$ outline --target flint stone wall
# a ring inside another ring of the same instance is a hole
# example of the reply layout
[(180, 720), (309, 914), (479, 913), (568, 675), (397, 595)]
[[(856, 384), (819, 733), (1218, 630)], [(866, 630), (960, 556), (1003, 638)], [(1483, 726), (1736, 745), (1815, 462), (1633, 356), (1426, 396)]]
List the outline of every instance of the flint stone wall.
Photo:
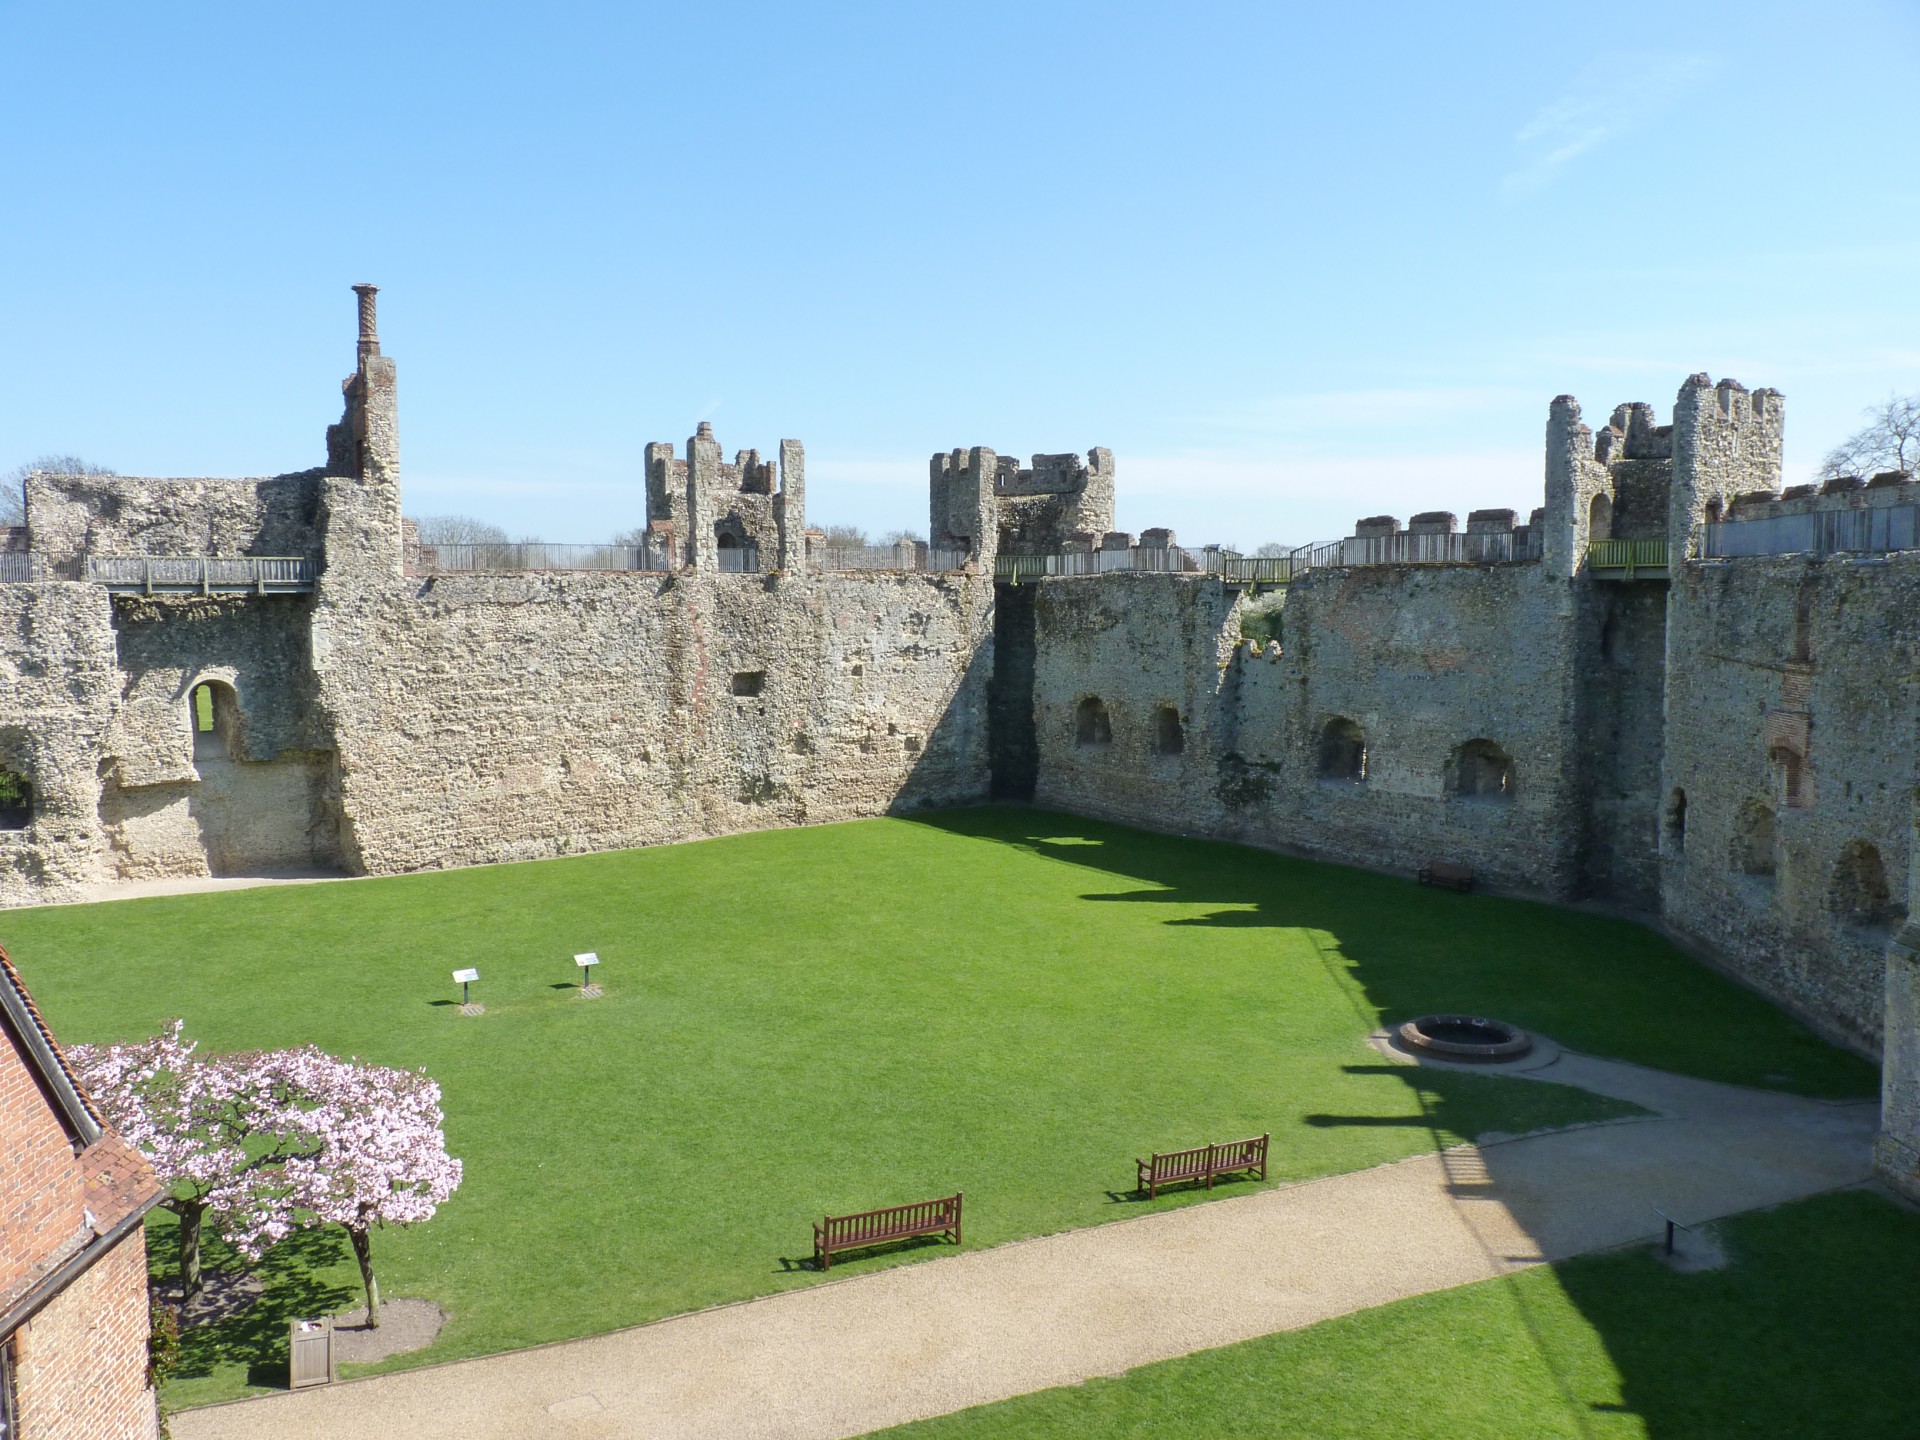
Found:
[[(1372, 866), (1409, 871), (1438, 858), (1470, 864), (1494, 883), (1567, 897), (1580, 888), (1580, 788), (1568, 764), (1575, 742), (1574, 628), (1567, 587), (1548, 582), (1538, 565), (1487, 567), (1383, 567), (1315, 573), (1290, 588), (1284, 612), (1285, 643), (1256, 650), (1236, 640), (1241, 593), (1216, 581), (1126, 574), (1042, 582), (1037, 602), (1035, 713), (1039, 803), (1156, 828), (1217, 836)], [(1515, 782), (1510, 798), (1468, 798), (1449, 793), (1450, 763), (1463, 742), (1491, 739), (1514, 758)], [(1320, 734), (1335, 719), (1352, 720), (1365, 734), (1368, 762), (1365, 780), (1320, 777)], [(1110, 743), (1082, 744), (1076, 720), (1080, 704), (1099, 697), (1110, 719)], [(1165, 704), (1180, 710), (1185, 742), (1177, 755), (1159, 752), (1156, 711)]]
[(332, 719), (338, 754), (342, 852), (351, 868), (383, 873), (642, 845), (768, 826), (810, 823), (984, 799), (987, 781), (986, 685), (992, 662), (992, 581), (955, 575), (791, 576), (585, 573), (437, 576), (336, 608), (325, 616), (320, 705)]
[[(1912, 819), (1916, 733), (1913, 679), (1920, 656), (1920, 554), (1870, 558), (1754, 559), (1687, 564), (1674, 575), (1671, 609), (1664, 788), (1669, 806), (1677, 791), (1686, 797), (1684, 830), (1664, 827), (1661, 852), (1665, 916), (1673, 928), (1709, 947), (1730, 968), (1768, 993), (1866, 1048), (1880, 1043), (1887, 943), (1904, 916)], [(1890, 904), (1883, 924), (1851, 924), (1833, 909), (1833, 886), (1842, 851), (1856, 840), (1875, 847), (1887, 877)], [(1750, 801), (1773, 811), (1776, 839), (1773, 876), (1747, 875), (1733, 860), (1739, 812)], [(1789, 803), (1785, 754), (1804, 748), (1797, 803)]]
[(0, 832), (0, 906), (69, 897), (81, 885), (98, 877), (103, 840), (97, 815), (98, 770), (108, 724), (120, 695), (110, 603), (105, 591), (89, 585), (51, 582), (0, 585), (0, 764), (30, 777), (34, 790), (33, 818), (25, 830)]
[(28, 525), (34, 547), (58, 562), (90, 552), (96, 555), (243, 555), (302, 556), (317, 554), (318, 471), (260, 479), (162, 479), (103, 475), (34, 474), (25, 485)]

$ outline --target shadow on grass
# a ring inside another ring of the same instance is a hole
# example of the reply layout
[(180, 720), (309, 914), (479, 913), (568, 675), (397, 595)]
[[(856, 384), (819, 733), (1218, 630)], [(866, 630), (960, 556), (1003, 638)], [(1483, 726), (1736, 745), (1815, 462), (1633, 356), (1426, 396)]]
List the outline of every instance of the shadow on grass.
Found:
[[(876, 1260), (935, 1246), (943, 1246), (958, 1250), (951, 1241), (936, 1235), (925, 1235), (860, 1247), (856, 1250), (835, 1251), (832, 1264), (835, 1270), (844, 1270), (858, 1265), (863, 1261)], [(810, 1254), (802, 1257), (779, 1256), (779, 1273), (821, 1273), (826, 1269)]]
[[(270, 1250), (256, 1270), (264, 1290), (256, 1301), (238, 1315), (182, 1329), (178, 1377), (203, 1378), (222, 1366), (244, 1366), (248, 1385), (281, 1388), (288, 1386), (289, 1321), (329, 1315), (351, 1303), (358, 1291), (323, 1279), (322, 1274), (348, 1259), (344, 1232), (329, 1227), (296, 1232)], [(214, 1239), (205, 1246), (208, 1269), (239, 1270), (242, 1261)], [(154, 1244), (159, 1237), (149, 1234), (149, 1259), (172, 1255), (172, 1244)], [(153, 1264), (155, 1275), (171, 1279), (171, 1265)]]
[(1080, 898), (1091, 905), (1166, 906), (1168, 927), (1298, 931), (1319, 953), (1321, 965), (1354, 1006), (1357, 1033), (1435, 1012), (1489, 1014), (1550, 1036), (1578, 1050), (1716, 1080), (1830, 1098), (1865, 1098), (1878, 1093), (1875, 1067), (1828, 1045), (1770, 1004), (1690, 960), (1662, 938), (1631, 922), (1530, 901), (1417, 887), (1412, 880), (1220, 842), (1191, 840), (1013, 806), (992, 806), (906, 818), (951, 833), (1006, 844), (1097, 874), (1133, 881), (1131, 889), (1091, 889)]

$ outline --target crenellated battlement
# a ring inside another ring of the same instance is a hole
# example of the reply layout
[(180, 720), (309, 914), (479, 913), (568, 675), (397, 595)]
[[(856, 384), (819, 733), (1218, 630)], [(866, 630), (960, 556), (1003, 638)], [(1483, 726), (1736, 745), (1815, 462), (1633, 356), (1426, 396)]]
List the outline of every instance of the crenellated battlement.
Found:
[(672, 445), (659, 441), (646, 445), (644, 463), (649, 530), (668, 527), (681, 562), (697, 570), (754, 571), (770, 568), (789, 570), (805, 562), (804, 451), (799, 440), (781, 440), (778, 466), (755, 449), (737, 451), (732, 463), (724, 463), (710, 422), (702, 421), (686, 443), (684, 458), (676, 457)]
[(1115, 486), (1114, 459), (1111, 450), (1095, 446), (1083, 459), (1074, 453), (1034, 454), (1029, 468), (984, 446), (933, 454), (929, 464), (930, 541), (934, 546), (965, 550), (988, 567), (999, 554), (1031, 556), (1063, 552), (1072, 536), (1099, 536), (1113, 529)]

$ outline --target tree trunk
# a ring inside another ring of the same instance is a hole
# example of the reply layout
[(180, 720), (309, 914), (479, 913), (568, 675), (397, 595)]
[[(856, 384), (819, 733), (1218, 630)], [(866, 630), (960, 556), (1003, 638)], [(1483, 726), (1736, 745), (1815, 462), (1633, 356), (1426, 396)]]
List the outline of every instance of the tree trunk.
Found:
[(206, 1207), (202, 1202), (189, 1200), (172, 1205), (179, 1217), (178, 1240), (178, 1268), (183, 1303), (200, 1294), (203, 1288), (201, 1253), (202, 1223)]
[(369, 1230), (348, 1226), (348, 1230), (355, 1256), (358, 1262), (367, 1296), (368, 1328), (377, 1328), (379, 1321), (379, 1293), (371, 1259)]

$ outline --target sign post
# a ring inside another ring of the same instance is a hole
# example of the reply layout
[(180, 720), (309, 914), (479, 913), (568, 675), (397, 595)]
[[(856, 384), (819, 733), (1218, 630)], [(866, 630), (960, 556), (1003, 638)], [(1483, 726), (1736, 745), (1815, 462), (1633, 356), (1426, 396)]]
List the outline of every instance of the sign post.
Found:
[(470, 984), (479, 979), (479, 971), (474, 968), (457, 969), (451, 973), (453, 980), (462, 985), (462, 997), (461, 1008), (464, 1013), (476, 1013), (470, 999)]
[(592, 981), (593, 970), (600, 962), (596, 952), (586, 952), (574, 955), (574, 962), (580, 968), (581, 984), (580, 994), (587, 999), (602, 993), (600, 987)]

